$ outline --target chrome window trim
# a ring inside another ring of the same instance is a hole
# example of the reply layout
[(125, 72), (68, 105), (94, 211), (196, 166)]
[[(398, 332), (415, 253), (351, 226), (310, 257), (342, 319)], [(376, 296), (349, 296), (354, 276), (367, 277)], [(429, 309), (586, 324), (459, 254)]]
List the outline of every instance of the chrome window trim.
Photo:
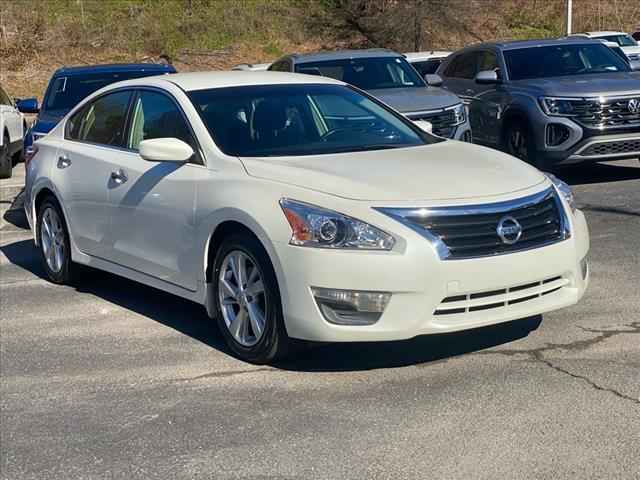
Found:
[[(427, 239), (433, 246), (440, 260), (466, 260), (476, 258), (484, 258), (522, 252), (540, 248), (566, 240), (571, 237), (570, 224), (566, 210), (560, 198), (560, 194), (553, 185), (542, 191), (528, 196), (506, 201), (482, 204), (440, 207), (424, 207), (420, 208), (404, 207), (373, 207), (373, 209), (397, 221)], [(506, 215), (515, 210), (535, 205), (549, 198), (552, 195), (559, 213), (561, 236), (557, 239), (541, 243), (531, 247), (516, 248), (507, 252), (500, 252), (487, 255), (451, 258), (451, 252), (445, 243), (437, 236), (407, 219), (406, 217), (420, 217), (424, 218), (442, 216), (477, 215), (502, 213)]]

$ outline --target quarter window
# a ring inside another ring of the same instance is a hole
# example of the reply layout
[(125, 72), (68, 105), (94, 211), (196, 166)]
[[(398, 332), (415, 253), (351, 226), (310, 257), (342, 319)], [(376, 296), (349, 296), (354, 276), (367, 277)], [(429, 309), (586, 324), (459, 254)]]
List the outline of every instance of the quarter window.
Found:
[(102, 96), (89, 104), (71, 117), (68, 123), (66, 138), (79, 141), (119, 147), (123, 145), (123, 135), (128, 108), (131, 97), (131, 91), (120, 91)]
[(156, 92), (143, 90), (139, 94), (134, 103), (132, 118), (127, 140), (127, 147), (137, 151), (140, 141), (159, 138), (176, 138), (185, 142), (197, 151), (196, 144), (188, 126), (181, 112), (173, 100), (164, 94)]

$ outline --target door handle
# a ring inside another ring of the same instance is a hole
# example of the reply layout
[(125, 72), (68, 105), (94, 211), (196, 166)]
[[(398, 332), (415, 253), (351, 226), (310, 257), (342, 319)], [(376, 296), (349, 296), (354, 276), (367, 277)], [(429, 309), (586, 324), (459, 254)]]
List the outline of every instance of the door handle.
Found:
[(120, 185), (121, 184), (125, 183), (128, 179), (127, 175), (123, 169), (118, 169), (117, 171), (111, 172), (111, 179), (116, 183)]
[(63, 155), (58, 158), (57, 167), (60, 169), (64, 169), (70, 166), (72, 162), (71, 161), (66, 155)]

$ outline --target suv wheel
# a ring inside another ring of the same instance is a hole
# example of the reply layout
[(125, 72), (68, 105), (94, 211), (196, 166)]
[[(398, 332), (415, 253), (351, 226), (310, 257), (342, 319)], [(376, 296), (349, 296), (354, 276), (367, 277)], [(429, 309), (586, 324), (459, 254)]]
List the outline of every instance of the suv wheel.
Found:
[(507, 128), (505, 132), (504, 143), (504, 149), (507, 153), (528, 163), (537, 166), (535, 155), (535, 151), (529, 129), (524, 122), (517, 121), (513, 121)]
[(11, 178), (12, 174), (12, 170), (13, 164), (12, 159), (9, 154), (9, 145), (10, 141), (8, 136), (5, 132), (2, 145), (0, 148), (0, 178), (4, 179)]
[(213, 278), (213, 301), (218, 325), (228, 345), (235, 355), (246, 361), (259, 364), (270, 363), (284, 356), (288, 349), (289, 341), (284, 325), (279, 290), (274, 270), (266, 252), (258, 240), (245, 235), (233, 235), (224, 240), (215, 258)]

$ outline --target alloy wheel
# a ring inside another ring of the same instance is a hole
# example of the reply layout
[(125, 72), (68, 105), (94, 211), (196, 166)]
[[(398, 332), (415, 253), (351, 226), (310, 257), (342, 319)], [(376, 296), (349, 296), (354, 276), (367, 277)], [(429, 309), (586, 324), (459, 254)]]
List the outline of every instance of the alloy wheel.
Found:
[(41, 241), (42, 249), (47, 265), (52, 272), (59, 273), (63, 267), (66, 253), (65, 246), (65, 235), (63, 226), (60, 218), (54, 208), (49, 207), (45, 209), (42, 215), (41, 232)]
[(265, 290), (262, 273), (256, 263), (244, 252), (237, 249), (228, 253), (222, 262), (218, 279), (218, 292), (221, 311), (226, 326), (234, 339), (241, 345), (245, 347), (252, 347), (260, 341), (265, 329), (267, 308)]

